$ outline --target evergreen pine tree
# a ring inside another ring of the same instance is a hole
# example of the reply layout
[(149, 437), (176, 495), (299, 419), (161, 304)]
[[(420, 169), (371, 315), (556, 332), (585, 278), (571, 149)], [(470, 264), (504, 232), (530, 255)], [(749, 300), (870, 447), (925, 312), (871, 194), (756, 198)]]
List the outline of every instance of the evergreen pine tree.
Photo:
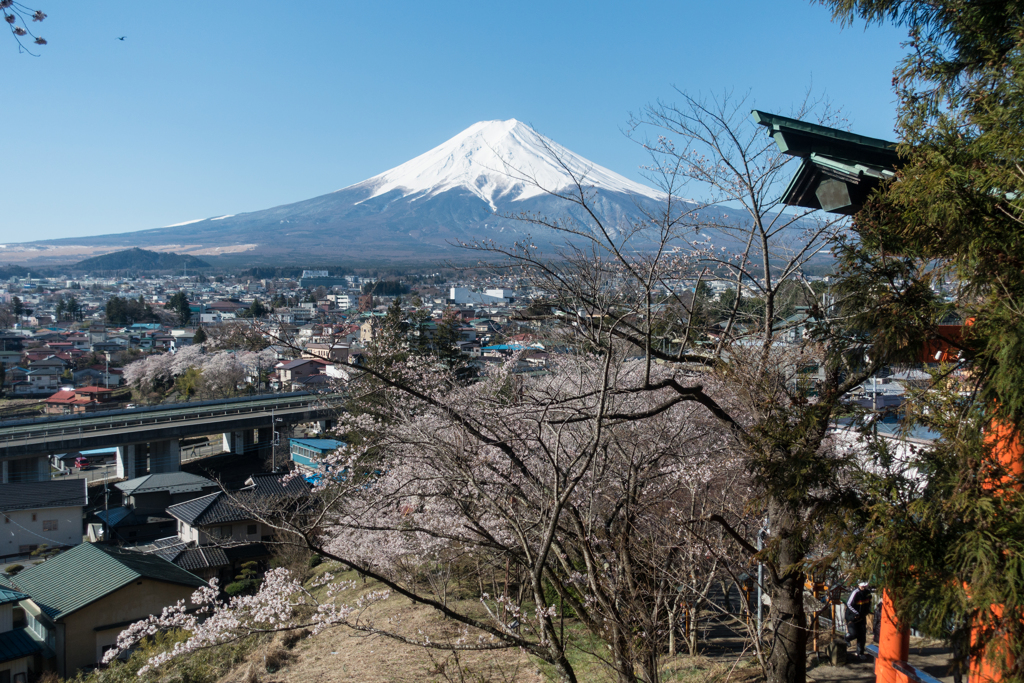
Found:
[[(846, 295), (876, 304), (860, 328), (874, 330), (872, 348), (886, 347), (909, 362), (924, 340), (938, 333), (937, 322), (953, 317), (967, 322), (964, 339), (945, 339), (961, 348), (959, 358), (940, 372), (935, 390), (923, 393), (908, 404), (908, 423), (932, 428), (941, 437), (901, 465), (882, 443), (876, 443), (881, 474), (870, 478), (860, 550), (869, 570), (892, 592), (900, 616), (933, 636), (978, 629), (976, 643), (1004, 673), (1005, 681), (1024, 681), (1024, 482), (1019, 469), (1000, 462), (991, 449), (1000, 430), (1015, 441), (1024, 423), (1024, 291), (1024, 174), (1020, 168), (1024, 141), (1024, 2), (1007, 0), (980, 3), (961, 0), (823, 0), (845, 24), (860, 18), (872, 23), (890, 22), (908, 28), (910, 50), (895, 72), (903, 166), (896, 179), (875, 195), (854, 220), (859, 241), (845, 245), (843, 260)], [(897, 306), (882, 282), (898, 282), (911, 296)], [(932, 293), (939, 288), (955, 292), (951, 301)]]

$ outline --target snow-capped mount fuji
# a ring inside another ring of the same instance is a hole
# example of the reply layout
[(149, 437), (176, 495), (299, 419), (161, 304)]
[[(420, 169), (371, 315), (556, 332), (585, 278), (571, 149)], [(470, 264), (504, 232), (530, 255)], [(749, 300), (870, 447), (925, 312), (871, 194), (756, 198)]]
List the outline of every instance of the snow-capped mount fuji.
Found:
[(403, 197), (411, 195), (432, 196), (451, 190), (467, 190), (486, 202), (496, 212), (499, 204), (526, 200), (564, 189), (579, 181), (596, 189), (634, 195), (659, 200), (662, 194), (586, 160), (515, 119), (505, 121), (483, 121), (475, 124), (441, 145), (397, 167), (345, 189), (368, 189), (371, 193), (369, 199), (395, 191), (401, 192)]
[(186, 222), (162, 228), (114, 235), (56, 240), (36, 244), (88, 248), (95, 254), (135, 246), (207, 256), (221, 255), (258, 262), (320, 263), (385, 259), (475, 259), (474, 255), (459, 247), (458, 243), (486, 239), (507, 245), (530, 234), (531, 240), (547, 252), (565, 243), (561, 234), (508, 217), (523, 214), (563, 217), (573, 214), (575, 206), (553, 195), (581, 181), (592, 201), (591, 205), (609, 227), (642, 218), (642, 208), (655, 209), (663, 202), (662, 194), (583, 158), (517, 120), (478, 122), (444, 143), (388, 171), (326, 195), (258, 211)]

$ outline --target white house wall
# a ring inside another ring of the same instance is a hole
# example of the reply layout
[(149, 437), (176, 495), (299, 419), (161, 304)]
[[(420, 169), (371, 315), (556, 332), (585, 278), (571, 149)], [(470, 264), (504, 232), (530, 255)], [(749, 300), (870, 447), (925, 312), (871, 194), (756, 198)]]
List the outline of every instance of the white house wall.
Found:
[[(0, 556), (14, 556), (28, 553), (22, 551), (22, 547), (46, 544), (51, 547), (60, 546), (72, 546), (81, 544), (83, 535), (82, 526), (82, 506), (12, 511), (0, 514)], [(57, 531), (44, 530), (44, 522), (57, 521)]]
[[(184, 542), (195, 542), (202, 546), (224, 544), (254, 543), (260, 541), (265, 530), (262, 524), (254, 521), (234, 522), (230, 524), (232, 531), (230, 538), (220, 538), (217, 531), (223, 526), (230, 526), (226, 523), (222, 525), (213, 525), (197, 528), (179, 521), (179, 538)], [(249, 525), (256, 525), (256, 534), (247, 533)], [(265, 532), (269, 534), (269, 529)]]

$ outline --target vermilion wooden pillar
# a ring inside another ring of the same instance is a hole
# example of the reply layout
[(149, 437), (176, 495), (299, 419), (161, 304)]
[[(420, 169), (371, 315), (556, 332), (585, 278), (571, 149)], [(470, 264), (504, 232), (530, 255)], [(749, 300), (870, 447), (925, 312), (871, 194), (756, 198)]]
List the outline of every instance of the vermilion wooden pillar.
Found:
[[(992, 454), (998, 464), (1006, 469), (1006, 473), (999, 481), (987, 483), (988, 488), (1004, 492), (1008, 486), (1017, 487), (1024, 472), (1024, 450), (1018, 433), (1012, 426), (993, 421), (990, 425), (985, 442), (992, 445)], [(994, 683), (1002, 680), (1000, 666), (991, 664), (982, 654), (972, 660), (970, 670), (972, 683)], [(1002, 617), (1003, 605), (992, 605), (991, 608), (994, 618)], [(980, 629), (976, 628), (972, 630), (972, 645), (977, 645), (981, 636)], [(1007, 660), (1007, 664), (1013, 663)], [(1004, 656), (1009, 657), (1008, 653)]]
[(1018, 480), (1024, 472), (1024, 451), (1018, 434), (1012, 426), (993, 421), (990, 425), (988, 434), (986, 436), (986, 443), (992, 444), (992, 454), (1000, 465), (1006, 469), (1007, 474), (999, 483), (999, 488), (1005, 490), (1007, 484), (1013, 485), (1012, 479)]
[(892, 665), (894, 661), (907, 661), (909, 653), (909, 628), (900, 629), (888, 591), (883, 591), (879, 645), (878, 643), (879, 654), (875, 664), (876, 683), (909, 683), (909, 678), (904, 674), (894, 669)]
[[(971, 683), (994, 683), (1002, 680), (1002, 675), (1000, 669), (985, 658), (984, 654), (982, 654), (972, 660), (970, 670), (970, 679)], [(991, 608), (996, 619), (1002, 615), (1002, 606), (994, 604)], [(972, 646), (977, 644), (977, 640), (980, 635), (980, 629), (976, 628), (972, 630)]]

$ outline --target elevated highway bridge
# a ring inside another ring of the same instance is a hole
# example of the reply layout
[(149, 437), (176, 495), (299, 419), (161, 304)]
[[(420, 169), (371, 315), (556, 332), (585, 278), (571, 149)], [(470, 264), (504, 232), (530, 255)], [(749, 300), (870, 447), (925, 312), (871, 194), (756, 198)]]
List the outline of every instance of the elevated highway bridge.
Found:
[(36, 481), (49, 479), (49, 456), (53, 454), (116, 447), (118, 476), (131, 478), (145, 473), (175, 471), (180, 467), (179, 440), (188, 437), (222, 433), (224, 450), (238, 453), (268, 450), (273, 445), (275, 424), (279, 427), (318, 421), (324, 427), (330, 427), (344, 399), (340, 394), (315, 394), (299, 392), (108, 411), (76, 415), (57, 416), (0, 422), (0, 482), (19, 481)]

